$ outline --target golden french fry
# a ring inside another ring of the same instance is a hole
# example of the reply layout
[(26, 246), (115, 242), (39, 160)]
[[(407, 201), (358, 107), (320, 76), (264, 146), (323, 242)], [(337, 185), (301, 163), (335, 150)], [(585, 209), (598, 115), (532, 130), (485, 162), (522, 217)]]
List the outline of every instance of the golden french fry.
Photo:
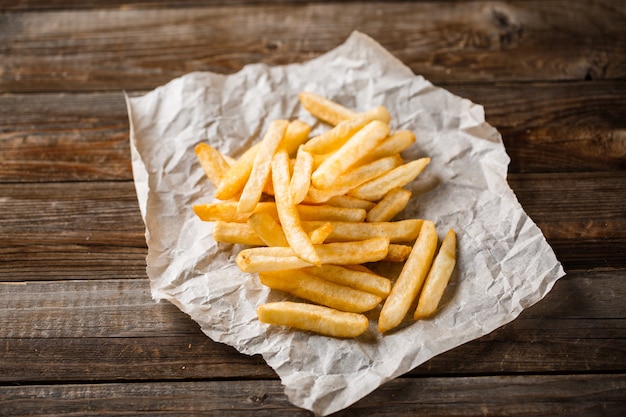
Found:
[(294, 253), (304, 261), (318, 266), (321, 262), (314, 246), (309, 237), (302, 228), (298, 211), (292, 202), (289, 193), (290, 171), (289, 164), (289, 157), (286, 151), (283, 150), (275, 154), (271, 164), (273, 184), (275, 192), (276, 207), (279, 219), (287, 240)]
[(405, 208), (409, 201), (412, 193), (404, 188), (397, 187), (390, 190), (373, 208), (369, 210), (366, 216), (366, 220), (369, 222), (383, 222), (392, 220), (393, 218)]
[(390, 262), (404, 262), (410, 254), (412, 247), (407, 245), (395, 244), (390, 244), (389, 247), (387, 256), (382, 260)]
[(283, 291), (298, 297), (312, 302), (339, 310), (349, 312), (360, 313), (372, 310), (382, 301), (382, 297), (320, 278), (301, 269), (294, 269), (260, 273), (259, 276), (261, 283), (272, 289)]
[(358, 113), (351, 110), (331, 100), (316, 94), (308, 92), (301, 92), (299, 95), (299, 99), (303, 107), (310, 113), (317, 118), (332, 125), (336, 125), (344, 120), (354, 118)]
[(298, 204), (302, 202), (307, 195), (311, 180), (311, 174), (313, 170), (313, 156), (301, 147), (300, 147), (297, 152), (296, 160), (294, 165), (293, 172), (289, 186), (289, 191), (293, 204)]
[[(320, 259), (322, 264), (351, 265), (379, 261), (387, 255), (390, 240), (384, 236), (365, 240), (353, 242), (326, 243), (319, 245), (315, 245), (315, 249)], [(241, 271), (251, 273), (303, 268), (314, 265), (299, 258), (290, 247), (259, 247), (257, 248), (248, 248), (240, 251), (236, 258), (236, 263)]]
[(216, 221), (214, 224), (213, 233), (213, 237), (216, 242), (235, 244), (239, 244), (255, 246), (263, 246), (266, 244), (253, 229), (244, 223), (239, 223)]
[(268, 246), (281, 246), (285, 247), (289, 245), (282, 228), (272, 215), (266, 212), (254, 212), (247, 218), (247, 225), (250, 226), (260, 239)]
[(206, 143), (200, 143), (196, 145), (194, 150), (198, 160), (206, 175), (216, 188), (218, 187), (225, 173), (230, 167), (229, 163), (219, 151)]
[(420, 158), (420, 159), (409, 162), (398, 167), (379, 177), (357, 187), (347, 194), (355, 197), (373, 201), (378, 201), (393, 188), (402, 187), (407, 184), (418, 176), (430, 162), (430, 158)]
[(386, 173), (403, 164), (402, 158), (398, 155), (394, 155), (376, 160), (366, 164), (354, 167), (342, 175), (338, 177), (331, 187), (320, 190), (314, 187), (309, 187), (309, 192), (305, 201), (309, 201), (313, 203), (323, 203), (335, 196), (345, 196), (348, 192), (357, 187)]
[(368, 270), (355, 270), (345, 266), (328, 264), (318, 267), (310, 267), (304, 268), (304, 271), (331, 282), (374, 294), (384, 299), (389, 294), (391, 287), (391, 282), (389, 279), (374, 273)]
[(378, 322), (378, 328), (381, 333), (387, 332), (400, 324), (406, 315), (422, 286), (431, 264), (436, 247), (438, 238), (434, 223), (431, 221), (424, 221), (419, 235), (403, 268), (399, 276), (395, 282), (389, 295), (385, 301), (381, 310)]
[(260, 146), (260, 142), (251, 147), (235, 161), (225, 173), (215, 193), (215, 197), (221, 200), (228, 200), (237, 196), (243, 189), (249, 177), (257, 153)]
[(346, 195), (339, 195), (332, 197), (326, 201), (326, 204), (332, 206), (348, 208), (358, 208), (363, 209), (367, 211), (374, 207), (376, 203), (366, 200), (360, 199)]
[(432, 316), (435, 312), (442, 296), (448, 283), (456, 263), (456, 234), (454, 230), (450, 229), (444, 238), (438, 253), (433, 261), (431, 268), (425, 281), (419, 297), (417, 307), (414, 314), (414, 319), (416, 320), (427, 317)]
[(389, 125), (378, 120), (374, 120), (366, 125), (349, 138), (348, 141), (335, 152), (323, 161), (320, 165), (313, 173), (311, 179), (313, 186), (319, 189), (331, 187), (336, 179), (357, 163), (360, 159), (368, 154), (386, 137), (389, 132)]
[(379, 145), (371, 154), (365, 157), (363, 162), (374, 160), (398, 154), (405, 150), (415, 142), (416, 138), (413, 132), (406, 130), (399, 130), (390, 135), (382, 142)]
[[(220, 221), (245, 223), (250, 215), (250, 213), (238, 213), (237, 208), (238, 202), (234, 201), (223, 202), (193, 205), (193, 209), (196, 215), (203, 221)], [(276, 218), (277, 218), (276, 210), (274, 202), (261, 202), (257, 204), (256, 211), (273, 212)]]
[(309, 234), (309, 236), (313, 244), (316, 245), (324, 243), (333, 230), (333, 225), (329, 222), (325, 222), (319, 227), (312, 230)]
[(317, 333), (323, 335), (340, 338), (352, 338), (363, 334), (367, 329), (370, 323), (364, 314), (344, 312), (326, 307), (303, 303), (298, 303), (287, 301), (282, 301), (260, 305), (257, 309), (257, 315), (260, 322), (267, 324), (284, 326)]
[(312, 221), (316, 220), (321, 221), (332, 221), (355, 222), (361, 222), (365, 219), (366, 211), (360, 208), (353, 208), (339, 207), (327, 205), (309, 205), (301, 204), (296, 207), (302, 221)]
[(371, 121), (375, 120), (379, 120), (385, 123), (389, 123), (391, 117), (384, 106), (378, 106), (366, 112), (359, 114), (353, 118), (342, 121), (333, 128), (311, 139), (304, 145), (304, 149), (308, 152), (318, 154), (327, 154), (335, 151), (341, 147), (349, 138)]
[[(417, 238), (422, 226), (423, 220), (419, 219), (407, 219), (393, 222), (359, 223), (355, 222), (330, 221), (333, 229), (326, 241), (329, 242), (340, 242), (364, 240), (382, 236), (389, 238), (391, 243), (412, 242)], [(320, 221), (302, 221), (302, 226), (305, 231), (310, 231), (320, 226), (324, 223)]]
[(237, 211), (243, 213), (249, 213), (253, 211), (259, 201), (270, 174), (272, 159), (280, 143), (283, 139), (289, 122), (285, 120), (274, 120), (270, 124), (268, 129), (261, 142), (253, 163), (252, 170), (240, 196)]
[(293, 155), (302, 144), (307, 141), (311, 129), (310, 125), (300, 120), (296, 119), (291, 121), (288, 126), (283, 139), (280, 144), (278, 150), (283, 150), (287, 152), (289, 156)]

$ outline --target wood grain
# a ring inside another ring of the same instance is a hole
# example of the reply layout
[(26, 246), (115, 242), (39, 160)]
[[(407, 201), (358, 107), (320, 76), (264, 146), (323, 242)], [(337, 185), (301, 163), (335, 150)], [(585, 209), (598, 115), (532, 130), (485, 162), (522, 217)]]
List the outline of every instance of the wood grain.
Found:
[[(564, 172), (617, 170), (626, 168), (626, 120), (624, 116), (626, 83), (616, 82), (586, 82), (581, 85), (569, 83), (479, 84), (448, 85), (450, 91), (484, 106), (487, 121), (500, 131), (507, 152), (511, 158), (509, 172)], [(0, 126), (0, 152), (3, 156), (3, 162), (0, 166), (0, 180), (9, 182), (44, 181), (132, 180), (128, 143), (129, 127), (123, 95), (120, 91), (107, 93), (49, 94), (20, 94), (0, 95), (0, 118), (6, 122)]]
[(47, 13), (11, 12), (0, 15), (0, 39), (5, 46), (0, 51), (0, 93), (150, 89), (191, 71), (209, 71), (232, 73), (251, 63), (274, 65), (305, 61), (334, 48), (356, 29), (373, 37), (414, 71), (437, 83), (480, 81), (507, 81), (617, 79), (626, 76), (625, 45), (618, 40), (626, 38), (626, 27), (622, 24), (626, 15), (624, 2), (597, 2), (597, 7), (589, 7), (587, 2), (537, 1), (509, 3), (476, 1), (440, 4), (433, 2), (355, 3), (313, 3), (258, 6), (217, 6), (208, 8), (104, 9), (96, 13), (81, 10), (53, 11)]
[[(275, 374), (258, 356), (250, 357), (237, 353), (234, 348), (213, 342), (202, 334), (197, 324), (168, 302), (157, 303), (151, 298), (148, 280), (107, 280), (103, 281), (55, 281), (0, 285), (0, 328), (6, 329), (0, 339), (5, 351), (0, 359), (0, 382), (28, 382), (167, 379), (172, 380), (207, 378), (276, 378)], [(623, 299), (626, 295), (622, 271), (574, 272), (561, 279), (545, 299), (524, 311), (518, 319), (485, 336), (434, 358), (412, 371), (409, 375), (473, 375), (493, 372), (494, 368), (503, 373), (554, 372), (626, 371), (626, 341), (619, 336), (625, 331), (626, 323)]]
[[(590, 375), (562, 376), (558, 375), (532, 376), (491, 376), (456, 378), (397, 379), (386, 384), (348, 409), (335, 414), (334, 416), (407, 416), (421, 415), (436, 416), (531, 415), (569, 416), (575, 415), (619, 417), (623, 398), (623, 392), (626, 387), (626, 374), (604, 375)], [(141, 416), (156, 415), (215, 416), (247, 415), (252, 413), (256, 416), (311, 416), (312, 414), (290, 404), (278, 381), (205, 381), (183, 382), (86, 384), (68, 385), (0, 387), (0, 394), (9, 399), (3, 402), (2, 416), (25, 415), (68, 416), (82, 413), (87, 409), (94, 415), (108, 414)]]

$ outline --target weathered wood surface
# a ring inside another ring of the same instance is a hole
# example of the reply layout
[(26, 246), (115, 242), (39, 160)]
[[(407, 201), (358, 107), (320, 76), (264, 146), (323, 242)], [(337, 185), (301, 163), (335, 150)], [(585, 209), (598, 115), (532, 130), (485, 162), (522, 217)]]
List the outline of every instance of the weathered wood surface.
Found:
[(233, 72), (250, 63), (285, 64), (310, 59), (338, 45), (355, 29), (371, 35), (417, 73), (435, 82), (503, 81), (623, 79), (626, 74), (623, 40), (626, 36), (626, 5), (620, 1), (577, 1), (571, 2), (537, 0), (512, 2), (393, 2), (299, 3), (280, 6), (246, 5), (161, 9), (139, 9), (67, 10), (36, 13), (15, 11), (0, 16), (0, 39), (5, 45), (0, 54), (3, 70), (0, 74), (0, 92), (92, 91), (115, 88), (132, 90), (150, 88), (193, 70)]
[(368, 33), (419, 74), (455, 93), (484, 106), (488, 122), (499, 130), (511, 159), (509, 181), (523, 207), (540, 227), (568, 273), (545, 298), (499, 330), (438, 356), (386, 385), (337, 415), (525, 415), (622, 415), (626, 405), (626, 186), (626, 5), (620, 0), (566, 1), (303, 2), (119, 0), (82, 1), (0, 0), (0, 348), (0, 415), (310, 415), (290, 404), (274, 372), (258, 356), (250, 357), (204, 336), (195, 322), (170, 304), (153, 302), (145, 272), (146, 243), (132, 180), (124, 90), (135, 96), (193, 70), (233, 73), (248, 63), (284, 64), (313, 58), (342, 43), (353, 29)]

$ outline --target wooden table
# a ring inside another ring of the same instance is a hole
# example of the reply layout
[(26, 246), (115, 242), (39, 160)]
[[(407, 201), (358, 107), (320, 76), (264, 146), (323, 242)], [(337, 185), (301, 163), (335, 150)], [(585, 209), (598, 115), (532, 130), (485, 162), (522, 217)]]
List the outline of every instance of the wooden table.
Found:
[(484, 105), (488, 122), (500, 131), (511, 160), (508, 179), (525, 210), (541, 228), (567, 272), (545, 299), (523, 312), (517, 320), (488, 335), (443, 354), (384, 386), (338, 415), (464, 415), (621, 415), (626, 409), (626, 6), (624, 1), (520, 1), (356, 2), (151, 1), (0, 0), (0, 411), (1, 416), (36, 415), (310, 415), (289, 403), (275, 374), (260, 357), (248, 357), (203, 335), (196, 324), (172, 305), (152, 301), (145, 269), (146, 244), (130, 168), (129, 127), (122, 90), (139, 95), (190, 71), (232, 73), (249, 63), (283, 64), (307, 60), (339, 45), (355, 29), (369, 34), (417, 73), (454, 93)]

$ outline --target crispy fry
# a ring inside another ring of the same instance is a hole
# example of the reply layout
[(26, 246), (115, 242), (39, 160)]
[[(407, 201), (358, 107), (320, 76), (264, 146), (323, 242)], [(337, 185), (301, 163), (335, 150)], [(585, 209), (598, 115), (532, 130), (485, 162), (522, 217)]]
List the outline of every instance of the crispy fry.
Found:
[[(383, 236), (389, 238), (391, 243), (413, 242), (417, 238), (422, 226), (423, 220), (419, 219), (408, 219), (391, 222), (359, 223), (353, 222), (330, 222), (333, 228), (326, 242), (338, 242), (355, 241), (373, 238)], [(323, 222), (317, 221), (302, 221), (303, 230), (310, 231), (321, 226)]]
[(319, 189), (331, 187), (335, 180), (358, 162), (363, 157), (373, 150), (389, 133), (389, 125), (378, 120), (374, 120), (366, 125), (352, 136), (348, 140), (348, 141), (335, 152), (323, 161), (319, 167), (313, 172), (311, 180), (313, 185)]
[(341, 147), (349, 138), (371, 121), (378, 120), (388, 124), (390, 120), (390, 116), (387, 110), (384, 106), (378, 106), (366, 112), (359, 114), (353, 118), (342, 121), (333, 128), (311, 139), (304, 145), (304, 149), (308, 152), (316, 154), (327, 154), (335, 151)]
[(325, 203), (332, 206), (348, 208), (358, 208), (363, 209), (367, 211), (374, 207), (376, 203), (366, 200), (360, 199), (353, 197), (345, 195), (339, 195), (332, 197)]
[(271, 167), (273, 183), (275, 192), (276, 206), (279, 219), (287, 240), (294, 253), (304, 261), (318, 266), (321, 262), (314, 246), (309, 237), (302, 228), (298, 211), (292, 202), (289, 193), (289, 156), (285, 150), (279, 152), (274, 156)]
[(369, 155), (364, 158), (363, 162), (374, 160), (398, 154), (405, 150), (414, 143), (416, 139), (412, 131), (404, 130), (399, 130), (390, 135)]
[(225, 173), (215, 193), (215, 197), (221, 200), (228, 200), (237, 196), (243, 189), (247, 181), (252, 170), (253, 163), (260, 146), (260, 142), (251, 147), (238, 159), (230, 167)]
[(272, 215), (266, 212), (254, 212), (247, 218), (247, 225), (250, 226), (260, 239), (268, 246), (281, 246), (285, 247), (289, 245), (282, 228)]
[[(387, 255), (389, 244), (389, 240), (386, 236), (354, 242), (327, 243), (314, 246), (322, 264), (331, 264), (348, 265), (379, 261)], [(286, 247), (260, 247), (245, 249), (239, 252), (236, 262), (242, 272), (262, 272), (301, 268), (313, 265), (296, 256), (292, 248)]]
[(410, 199), (412, 193), (404, 188), (398, 187), (391, 189), (367, 214), (365, 219), (369, 222), (382, 222), (391, 220), (406, 207)]
[(368, 319), (363, 314), (344, 312), (326, 307), (303, 303), (298, 303), (286, 301), (263, 304), (257, 308), (257, 314), (260, 322), (268, 324), (286, 326), (302, 330), (309, 331), (328, 336), (340, 338), (354, 338), (364, 333), (367, 329), (369, 325)]
[(305, 201), (313, 203), (323, 203), (335, 196), (344, 196), (351, 190), (390, 171), (395, 168), (401, 166), (403, 162), (402, 158), (398, 155), (394, 155), (376, 160), (363, 165), (356, 166), (346, 172), (338, 177), (332, 186), (321, 190), (314, 187), (309, 187), (309, 192)]
[(356, 188), (347, 194), (355, 197), (373, 201), (378, 201), (387, 193), (392, 189), (398, 187), (402, 187), (407, 184), (418, 176), (430, 162), (430, 158), (421, 158), (395, 168), (387, 173)]
[(253, 229), (244, 223), (239, 223), (216, 221), (214, 224), (213, 237), (216, 242), (235, 244), (239, 244), (255, 246), (263, 246), (266, 244)]
[(325, 222), (317, 228), (313, 229), (309, 234), (309, 236), (313, 244), (316, 245), (324, 243), (333, 230), (333, 225), (329, 222)]
[(437, 244), (437, 233), (433, 221), (424, 221), (420, 233), (400, 274), (393, 286), (391, 291), (384, 303), (379, 317), (378, 328), (381, 333), (387, 332), (400, 324), (406, 315), (422, 286), (431, 264), (432, 260)]
[(293, 155), (297, 150), (308, 138), (311, 129), (310, 125), (300, 120), (296, 119), (291, 121), (288, 126), (283, 139), (280, 144), (278, 150), (285, 150), (289, 156)]
[(454, 230), (450, 229), (444, 238), (438, 253), (433, 261), (431, 268), (426, 279), (418, 300), (418, 304), (414, 314), (415, 320), (431, 316), (435, 313), (450, 278), (456, 262), (456, 234)]
[(195, 146), (195, 153), (200, 164), (209, 180), (213, 183), (215, 187), (218, 187), (225, 173), (230, 167), (230, 165), (221, 153), (216, 149), (205, 143), (200, 143)]
[(272, 289), (283, 291), (298, 297), (312, 302), (339, 310), (349, 312), (360, 313), (372, 310), (382, 301), (382, 297), (320, 278), (300, 269), (259, 273), (260, 282)]
[(389, 294), (391, 287), (391, 281), (387, 278), (383, 277), (368, 270), (357, 270), (344, 266), (327, 264), (319, 267), (310, 267), (304, 268), (304, 271), (331, 282), (374, 294), (384, 299)]
[(395, 244), (390, 244), (389, 247), (387, 256), (382, 260), (390, 262), (404, 262), (410, 254), (412, 247), (407, 245)]
[(310, 113), (317, 118), (332, 125), (336, 125), (344, 120), (354, 118), (358, 113), (351, 110), (331, 100), (316, 94), (308, 92), (301, 92), (299, 95), (299, 99), (303, 107)]
[(238, 212), (249, 213), (253, 211), (259, 201), (270, 174), (272, 159), (276, 151), (284, 137), (289, 122), (285, 120), (274, 120), (270, 124), (268, 129), (261, 142), (253, 163), (251, 172), (240, 197), (237, 209)]
[(311, 174), (313, 170), (313, 156), (301, 147), (298, 150), (291, 180), (289, 186), (289, 191), (293, 204), (299, 204), (304, 200), (308, 192), (311, 180)]

